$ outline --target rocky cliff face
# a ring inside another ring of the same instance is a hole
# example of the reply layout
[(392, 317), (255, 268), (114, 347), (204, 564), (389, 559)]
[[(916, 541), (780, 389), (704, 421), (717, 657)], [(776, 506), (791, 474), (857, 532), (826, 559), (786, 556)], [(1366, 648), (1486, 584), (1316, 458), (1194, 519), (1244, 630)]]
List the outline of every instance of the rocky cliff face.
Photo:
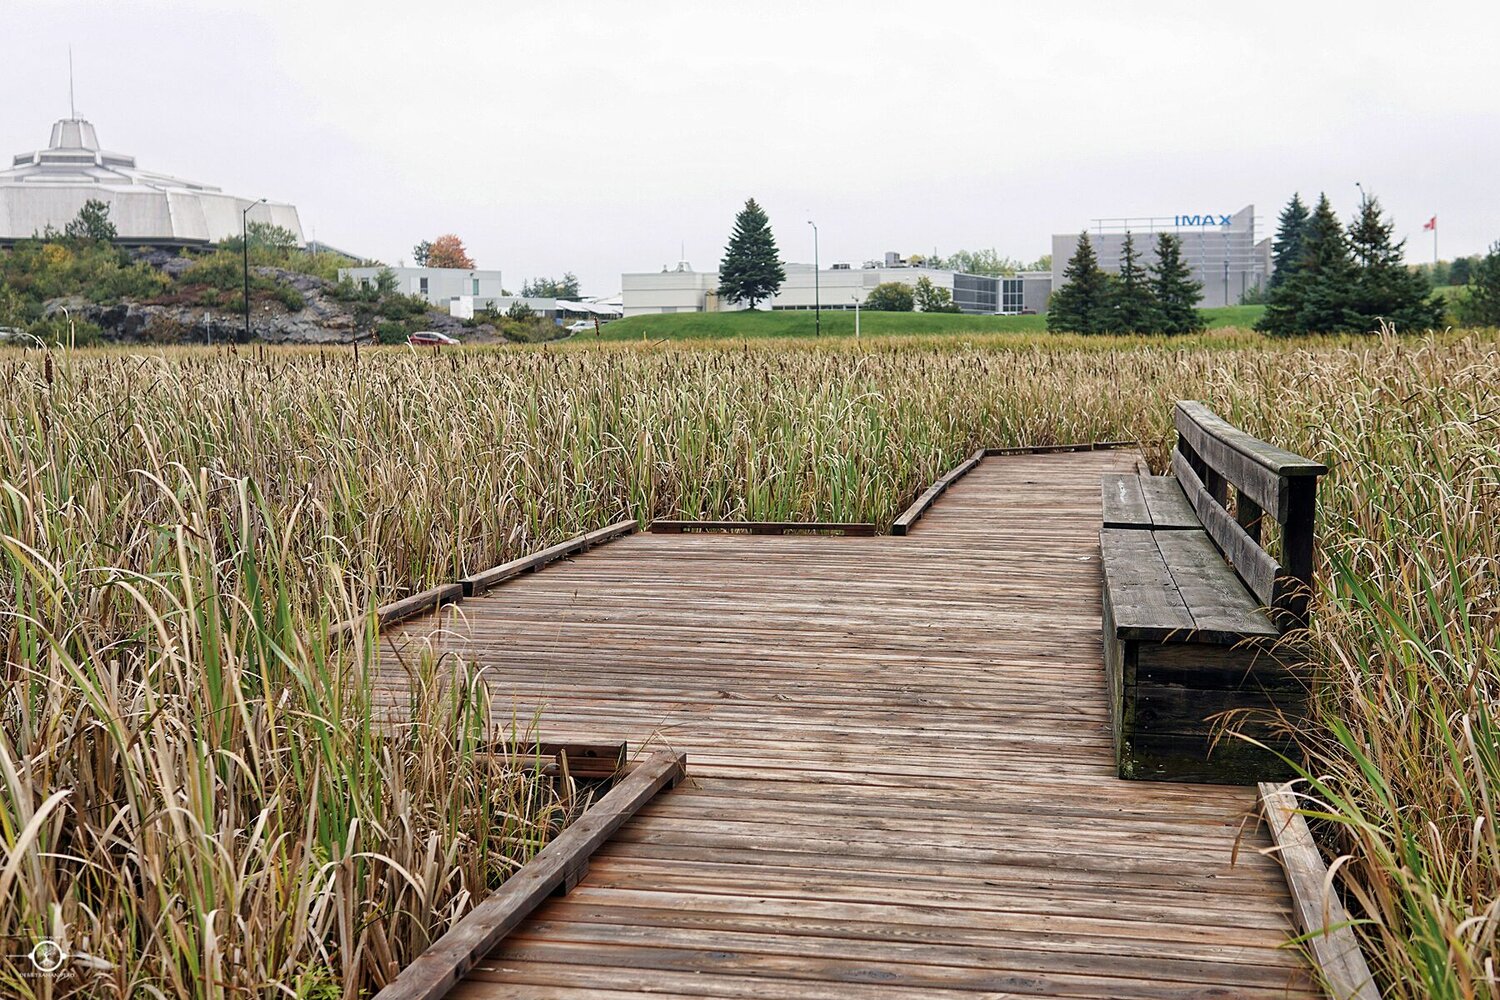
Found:
[[(187, 304), (121, 302), (110, 305), (92, 304), (78, 297), (48, 301), (44, 314), (50, 318), (66, 308), (74, 318), (98, 325), (107, 340), (128, 342), (183, 343), (263, 342), (295, 344), (342, 344), (374, 342), (379, 315), (366, 310), (362, 321), (357, 305), (334, 297), (332, 284), (316, 276), (275, 268), (259, 267), (251, 272), (297, 290), (303, 301), (303, 308), (291, 311), (279, 301), (252, 296), (248, 338), (243, 313)], [(421, 328), (439, 331), (466, 341), (493, 341), (498, 339), (492, 326), (466, 327), (462, 320), (431, 310), (421, 322)], [(192, 262), (156, 251), (147, 262), (177, 279)]]

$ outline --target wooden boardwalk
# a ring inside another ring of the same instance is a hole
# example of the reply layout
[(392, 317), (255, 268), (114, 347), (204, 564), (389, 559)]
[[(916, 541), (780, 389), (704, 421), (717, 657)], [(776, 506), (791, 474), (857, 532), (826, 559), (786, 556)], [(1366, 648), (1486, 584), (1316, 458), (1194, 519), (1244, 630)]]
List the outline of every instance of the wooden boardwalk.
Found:
[(689, 780), (647, 806), (595, 855), (589, 876), (569, 894), (548, 902), (451, 992), (464, 1000), (669, 997), (794, 998), (1092, 997), (1097, 998), (1318, 996), (1297, 952), (1280, 947), (1292, 930), (1288, 892), (1247, 788), (1126, 782), (1115, 779), (1102, 664), (1099, 547), (1101, 473), (1134, 469), (1133, 453), (1108, 451), (989, 458), (946, 493), (907, 538), (636, 534), (461, 603), (442, 615), (414, 620), (388, 631), (381, 669), (392, 698), (404, 700), (407, 666), (426, 643), (485, 665), (501, 711), (540, 717), (544, 736), (665, 745), (688, 752)]

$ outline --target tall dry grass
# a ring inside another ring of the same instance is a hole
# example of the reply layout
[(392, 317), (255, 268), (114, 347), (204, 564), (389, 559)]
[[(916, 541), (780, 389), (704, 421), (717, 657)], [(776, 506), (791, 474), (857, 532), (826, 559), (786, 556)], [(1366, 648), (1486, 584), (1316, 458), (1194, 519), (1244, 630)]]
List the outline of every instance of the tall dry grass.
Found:
[[(309, 995), (371, 986), (551, 830), (557, 811), (522, 774), (474, 750), (491, 719), (480, 688), (430, 672), (411, 711), (424, 737), (386, 743), (373, 734), (368, 651), (326, 649), (316, 637), (328, 621), (628, 515), (889, 521), (913, 493), (976, 446), (1140, 437), (1157, 463), (1168, 453), (1172, 399), (1203, 398), (1255, 433), (1332, 462), (1322, 507), (1323, 559), (1315, 638), (1332, 669), (1327, 725), (1312, 733), (1332, 835), (1354, 858), (1341, 868), (1372, 922), (1363, 927), (1394, 996), (1475, 996), (1489, 989), (1496, 891), (1492, 799), (1496, 622), (1496, 452), (1500, 347), (1493, 336), (1275, 343), (1233, 333), (1198, 342), (997, 338), (821, 344), (661, 346), (448, 353), (94, 353), (0, 358), (0, 549), (0, 631), (6, 674), (0, 712), (0, 934), (23, 940), (54, 932), (98, 967), (71, 966), (97, 995)], [(42, 995), (67, 983), (21, 978), (29, 965), (12, 950), (0, 959), (0, 991)]]

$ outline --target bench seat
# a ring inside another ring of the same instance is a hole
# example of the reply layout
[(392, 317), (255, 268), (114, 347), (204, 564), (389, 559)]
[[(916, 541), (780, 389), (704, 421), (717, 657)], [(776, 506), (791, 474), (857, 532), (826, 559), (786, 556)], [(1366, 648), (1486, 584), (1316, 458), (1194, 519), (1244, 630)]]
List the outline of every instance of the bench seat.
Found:
[[(1156, 780), (1246, 783), (1287, 775), (1288, 768), (1276, 753), (1291, 754), (1292, 744), (1275, 719), (1276, 712), (1299, 719), (1306, 710), (1307, 684), (1300, 655), (1283, 644), (1281, 633), (1202, 529), (1102, 528), (1100, 535), (1104, 577), (1105, 654), (1119, 776)], [(1234, 713), (1235, 729), (1271, 747), (1266, 750), (1229, 735), (1219, 739), (1220, 713)]]
[(1132, 474), (1107, 474), (1102, 477), (1101, 488), (1104, 528), (1140, 528), (1156, 530), (1201, 530), (1202, 526), (1190, 502), (1176, 479), (1171, 476), (1144, 476)]

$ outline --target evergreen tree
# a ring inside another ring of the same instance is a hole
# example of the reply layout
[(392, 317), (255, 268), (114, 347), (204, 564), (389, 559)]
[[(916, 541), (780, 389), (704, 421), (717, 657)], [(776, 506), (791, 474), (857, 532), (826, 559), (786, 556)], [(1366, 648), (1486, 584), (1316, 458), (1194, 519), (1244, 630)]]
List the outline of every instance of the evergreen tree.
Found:
[(1048, 303), (1047, 328), (1051, 332), (1106, 333), (1111, 325), (1111, 278), (1100, 269), (1090, 240), (1086, 231), (1080, 234), (1075, 252), (1064, 269), (1064, 284), (1052, 293)]
[(1303, 232), (1301, 254), (1291, 275), (1281, 284), (1271, 290), (1266, 311), (1256, 328), (1277, 335), (1342, 332), (1348, 328), (1348, 307), (1355, 268), (1342, 227), (1326, 196), (1322, 195)]
[(1383, 218), (1378, 199), (1367, 197), (1362, 199), (1359, 213), (1348, 230), (1348, 244), (1357, 269), (1349, 289), (1346, 317), (1346, 327), (1357, 332), (1377, 332), (1383, 320), (1398, 330), (1415, 331), (1431, 329), (1441, 325), (1445, 309), (1442, 303), (1432, 297), (1427, 277), (1405, 265), (1402, 253), (1405, 241), (1392, 243), (1393, 224)]
[(1154, 332), (1160, 329), (1161, 323), (1154, 294), (1145, 268), (1141, 266), (1131, 233), (1127, 232), (1122, 246), (1120, 271), (1113, 287), (1113, 314), (1110, 329), (1122, 333)]
[(774, 295), (786, 278), (767, 216), (754, 199), (749, 198), (737, 216), (734, 230), (721, 263), (719, 295), (732, 302), (743, 301), (753, 310), (757, 303)]
[(110, 242), (117, 238), (117, 229), (109, 219), (110, 207), (108, 203), (98, 199), (89, 198), (74, 219), (66, 224), (64, 234), (69, 239)]
[(1474, 261), (1467, 257), (1458, 257), (1452, 261), (1448, 272), (1446, 284), (1454, 286), (1463, 286), (1469, 283), (1472, 268)]
[(1192, 278), (1191, 272), (1182, 259), (1180, 239), (1171, 233), (1162, 233), (1158, 236), (1155, 262), (1150, 266), (1151, 288), (1158, 314), (1157, 329), (1166, 334), (1194, 333), (1204, 329), (1205, 324), (1197, 308), (1203, 288), (1202, 284)]
[(1269, 288), (1274, 288), (1290, 278), (1300, 263), (1303, 236), (1309, 217), (1308, 209), (1300, 199), (1300, 193), (1295, 193), (1279, 217), (1278, 230), (1272, 246), (1272, 261), (1273, 269), (1268, 284)]
[(1472, 258), (1469, 269), (1469, 281), (1463, 295), (1458, 301), (1458, 317), (1465, 325), (1493, 327), (1500, 327), (1500, 242), (1495, 242), (1485, 256)]

